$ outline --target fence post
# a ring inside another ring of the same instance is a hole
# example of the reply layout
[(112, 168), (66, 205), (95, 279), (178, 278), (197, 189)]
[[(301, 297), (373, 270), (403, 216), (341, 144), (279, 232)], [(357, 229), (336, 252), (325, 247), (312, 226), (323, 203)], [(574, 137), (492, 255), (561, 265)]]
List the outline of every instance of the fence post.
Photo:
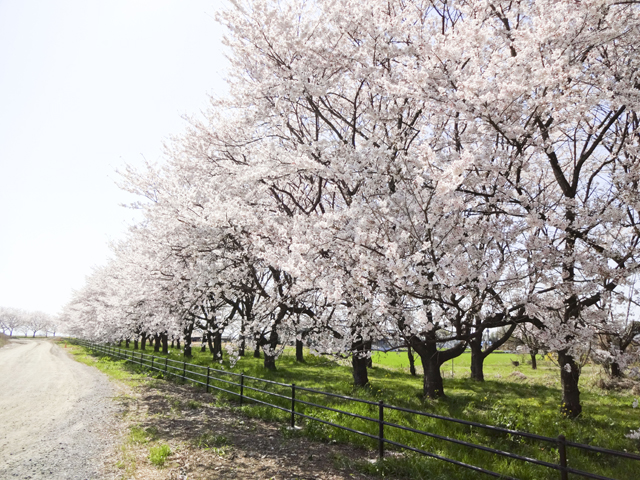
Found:
[(166, 357), (165, 360), (165, 375), (167, 372), (167, 367), (168, 361), (168, 357)]
[(151, 362), (151, 369), (153, 372), (154, 368), (154, 362), (155, 356), (152, 355)]
[(566, 445), (566, 439), (564, 435), (558, 435), (558, 443), (559, 457), (561, 469), (561, 480), (568, 480), (567, 464)]
[(290, 425), (292, 429), (295, 428), (295, 384), (292, 383), (291, 386), (291, 425)]
[(206, 392), (209, 393), (210, 375), (210, 367), (207, 367), (207, 377), (206, 388)]
[(379, 458), (381, 461), (384, 457), (384, 403), (381, 399), (379, 402), (379, 437), (378, 441), (379, 445)]
[(240, 376), (240, 403), (241, 407), (243, 403), (243, 399), (244, 381), (244, 374), (243, 372)]
[(186, 382), (186, 361), (183, 361), (183, 372), (182, 379), (183, 377), (183, 382)]

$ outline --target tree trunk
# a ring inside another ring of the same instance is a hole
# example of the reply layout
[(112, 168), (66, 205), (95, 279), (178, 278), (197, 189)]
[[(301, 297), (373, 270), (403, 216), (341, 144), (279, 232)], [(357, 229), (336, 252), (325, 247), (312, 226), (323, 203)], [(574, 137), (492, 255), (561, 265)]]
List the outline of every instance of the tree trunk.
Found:
[(155, 334), (154, 337), (154, 352), (159, 352), (160, 350), (160, 336), (159, 334)]
[(258, 341), (254, 350), (254, 355), (253, 353), (254, 358), (261, 358), (260, 349), (260, 344)]
[(137, 336), (134, 340), (134, 350), (138, 350), (138, 346), (139, 347)]
[(245, 318), (241, 316), (241, 329), (240, 333), (241, 341), (239, 347), (238, 354), (239, 356), (243, 356), (245, 355), (245, 351), (246, 341), (244, 333), (245, 329)]
[(303, 347), (303, 342), (300, 340), (296, 340), (296, 361), (299, 362), (304, 362)]
[(178, 350), (181, 349), (181, 343), (179, 338), (177, 338), (176, 341), (176, 347)]
[(367, 361), (367, 368), (373, 368), (372, 353), (372, 342), (373, 341), (369, 340), (365, 342), (364, 341), (364, 346), (365, 350), (368, 354)]
[(352, 373), (355, 386), (365, 387), (369, 384), (367, 367), (368, 359), (365, 353), (365, 343), (360, 339), (354, 342), (351, 347), (352, 357)]
[(483, 350), (482, 336), (485, 329), (479, 317), (478, 317), (475, 326), (476, 332), (469, 341), (469, 345), (471, 352), (471, 379), (482, 382), (484, 381), (484, 361), (488, 355), (504, 344), (512, 335), (518, 324), (513, 323), (509, 328), (502, 336), (502, 337)]
[(141, 350), (143, 350), (143, 352), (146, 348), (147, 336), (144, 332), (141, 336)]
[(119, 349), (122, 345), (122, 340), (119, 340), (118, 345)]
[(128, 349), (130, 344), (130, 340), (128, 339), (126, 339), (125, 344), (125, 348), (127, 348)]
[(612, 362), (610, 366), (610, 376), (613, 378), (621, 378), (622, 376), (622, 372), (618, 363), (616, 362)]
[(168, 334), (167, 333), (163, 333), (162, 335), (161, 333), (162, 341), (162, 353), (164, 354), (168, 354), (169, 352), (168, 338)]
[(484, 381), (483, 364), (485, 357), (482, 350), (482, 336), (477, 336), (471, 340), (469, 344), (471, 351), (471, 379), (477, 381), (482, 382)]
[(423, 396), (430, 398), (437, 399), (445, 396), (440, 368), (442, 364), (462, 354), (465, 350), (466, 343), (462, 342), (456, 346), (445, 350), (439, 351), (437, 347), (436, 331), (432, 330), (424, 334), (425, 339), (423, 340), (415, 336), (411, 337), (411, 344), (413, 348), (420, 357), (423, 365)]
[(213, 356), (214, 360), (218, 361), (222, 360), (223, 356), (222, 347), (222, 333), (223, 332), (219, 331), (213, 334)]
[(578, 387), (580, 374), (578, 367), (573, 357), (565, 350), (558, 351), (558, 360), (561, 370), (562, 405), (561, 410), (564, 415), (570, 418), (576, 418), (581, 414), (582, 408), (580, 401), (580, 392)]
[(213, 357), (214, 351), (213, 338), (214, 338), (212, 333), (209, 333), (207, 336), (207, 343), (209, 351), (209, 352)]
[(172, 349), (175, 348), (175, 340), (176, 339), (172, 338), (171, 343), (171, 347)]
[(276, 365), (276, 357), (272, 355), (267, 355), (265, 352), (264, 361), (264, 368), (268, 370), (275, 371), (277, 370)]
[(270, 348), (270, 354), (265, 349), (264, 360), (264, 368), (268, 370), (275, 371), (276, 369), (276, 357), (273, 353), (277, 347), (278, 340), (278, 336), (274, 326), (270, 334), (269, 339), (268, 345)]
[(440, 369), (441, 363), (438, 362), (437, 355), (425, 356), (421, 356), (424, 374), (423, 377), (423, 396), (434, 399), (445, 397), (442, 375)]
[(192, 357), (192, 347), (191, 343), (192, 328), (186, 328), (185, 331), (184, 336), (185, 334), (184, 341), (184, 356), (188, 358)]
[(201, 353), (205, 353), (207, 348), (207, 339), (208, 335), (205, 333), (203, 333), (203, 335), (201, 347)]
[[(580, 401), (580, 392), (578, 387), (580, 372), (574, 358), (569, 354), (567, 349), (558, 351), (558, 361), (561, 371), (561, 377), (562, 399), (561, 410), (564, 415), (570, 418), (576, 418), (581, 414), (582, 408)], [(567, 232), (565, 239), (565, 258), (562, 269), (563, 283), (572, 289), (575, 278), (575, 260), (574, 256), (576, 239), (576, 234), (571, 230), (575, 221), (575, 212), (569, 205), (565, 214), (568, 224), (566, 228)], [(563, 324), (570, 325), (574, 323), (580, 312), (580, 304), (576, 294), (571, 294), (567, 300), (563, 317)], [(573, 340), (570, 335), (564, 340)]]
[(535, 370), (537, 369), (537, 363), (536, 356), (538, 351), (536, 350), (532, 350), (530, 351), (531, 363), (532, 369)]
[(413, 376), (417, 376), (415, 365), (415, 360), (411, 346), (408, 346), (408, 351), (407, 349), (408, 354), (409, 364), (410, 374)]

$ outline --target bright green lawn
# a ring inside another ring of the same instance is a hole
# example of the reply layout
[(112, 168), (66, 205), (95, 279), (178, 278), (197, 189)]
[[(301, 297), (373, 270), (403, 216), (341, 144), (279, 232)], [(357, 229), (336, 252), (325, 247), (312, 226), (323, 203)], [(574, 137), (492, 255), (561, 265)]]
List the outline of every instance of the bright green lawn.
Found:
[[(188, 362), (285, 383), (377, 401), (382, 400), (387, 404), (554, 437), (562, 433), (571, 441), (639, 453), (640, 442), (625, 438), (625, 434), (640, 427), (640, 412), (632, 408), (634, 397), (630, 392), (609, 392), (596, 387), (600, 367), (585, 366), (581, 380), (583, 415), (575, 420), (566, 419), (560, 413), (558, 406), (561, 398), (558, 369), (551, 360), (539, 361), (535, 372), (520, 356), (505, 354), (491, 354), (485, 362), (485, 382), (479, 383), (469, 379), (469, 353), (455, 359), (451, 379), (451, 362), (444, 365), (446, 399), (425, 401), (421, 396), (422, 378), (409, 375), (406, 353), (375, 354), (374, 368), (369, 371), (371, 386), (365, 389), (354, 389), (348, 361), (307, 355), (305, 363), (298, 363), (289, 348), (278, 360), (276, 373), (267, 371), (262, 367), (262, 361), (249, 356), (241, 358), (233, 370), (227, 362), (211, 364), (211, 356), (194, 348), (194, 357)], [(556, 463), (558, 455), (554, 445), (536, 443), (516, 437), (509, 438), (480, 429), (407, 414), (387, 409), (384, 420)], [(386, 438), (515, 477), (533, 479), (560, 478), (556, 472), (412, 433), (386, 427)], [(476, 479), (479, 474), (438, 461), (410, 454), (399, 456), (391, 454), (384, 462), (373, 465), (363, 462), (363, 469), (398, 474), (404, 472), (411, 478)], [(568, 454), (571, 467), (625, 480), (635, 478), (640, 468), (640, 462), (614, 460), (596, 455), (583, 455), (570, 447)], [(372, 440), (314, 422), (301, 422), (304, 426), (303, 434), (326, 440), (346, 441), (373, 448), (377, 445)], [(374, 423), (298, 404), (298, 411), (376, 435), (378, 426)], [(297, 390), (296, 398), (335, 407), (377, 419), (377, 406), (350, 403), (339, 399), (307, 394)], [(288, 423), (289, 414), (272, 408), (257, 406), (243, 406), (245, 413)], [(245, 393), (290, 409), (290, 400), (265, 396), (247, 389)], [(270, 390), (290, 397), (290, 387), (269, 386)], [(244, 385), (264, 388), (264, 383), (247, 380)], [(213, 385), (237, 391), (237, 387), (213, 381)], [(169, 358), (182, 360), (182, 356), (174, 350)], [(510, 360), (520, 361), (521, 365), (515, 368)], [(237, 383), (237, 377), (228, 377)]]

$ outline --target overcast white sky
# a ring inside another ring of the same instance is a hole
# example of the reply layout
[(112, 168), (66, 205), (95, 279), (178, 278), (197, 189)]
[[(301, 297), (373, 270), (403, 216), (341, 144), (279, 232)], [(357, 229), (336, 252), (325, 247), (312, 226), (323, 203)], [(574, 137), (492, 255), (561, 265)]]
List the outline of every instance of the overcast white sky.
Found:
[(72, 289), (81, 287), (92, 266), (104, 263), (109, 253), (107, 241), (121, 237), (135, 213), (119, 205), (132, 199), (117, 188), (115, 170), (127, 163), (139, 166), (145, 158), (152, 162), (161, 160), (163, 140), (183, 129), (182, 115), (196, 113), (207, 104), (208, 95), (223, 95), (226, 63), (221, 44), (222, 29), (213, 18), (222, 0), (0, 0), (0, 305), (56, 313), (69, 300)]

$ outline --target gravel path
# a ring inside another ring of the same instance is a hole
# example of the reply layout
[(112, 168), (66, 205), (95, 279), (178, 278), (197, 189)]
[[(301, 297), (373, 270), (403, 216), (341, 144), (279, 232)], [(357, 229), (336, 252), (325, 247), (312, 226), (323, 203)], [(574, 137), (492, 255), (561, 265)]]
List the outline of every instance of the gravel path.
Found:
[(82, 480), (112, 477), (105, 471), (105, 463), (110, 463), (109, 458), (116, 442), (112, 429), (116, 421), (116, 405), (109, 399), (115, 395), (106, 376), (95, 369), (71, 360), (58, 345), (44, 340), (15, 340), (0, 350), (0, 479), (49, 479)]

